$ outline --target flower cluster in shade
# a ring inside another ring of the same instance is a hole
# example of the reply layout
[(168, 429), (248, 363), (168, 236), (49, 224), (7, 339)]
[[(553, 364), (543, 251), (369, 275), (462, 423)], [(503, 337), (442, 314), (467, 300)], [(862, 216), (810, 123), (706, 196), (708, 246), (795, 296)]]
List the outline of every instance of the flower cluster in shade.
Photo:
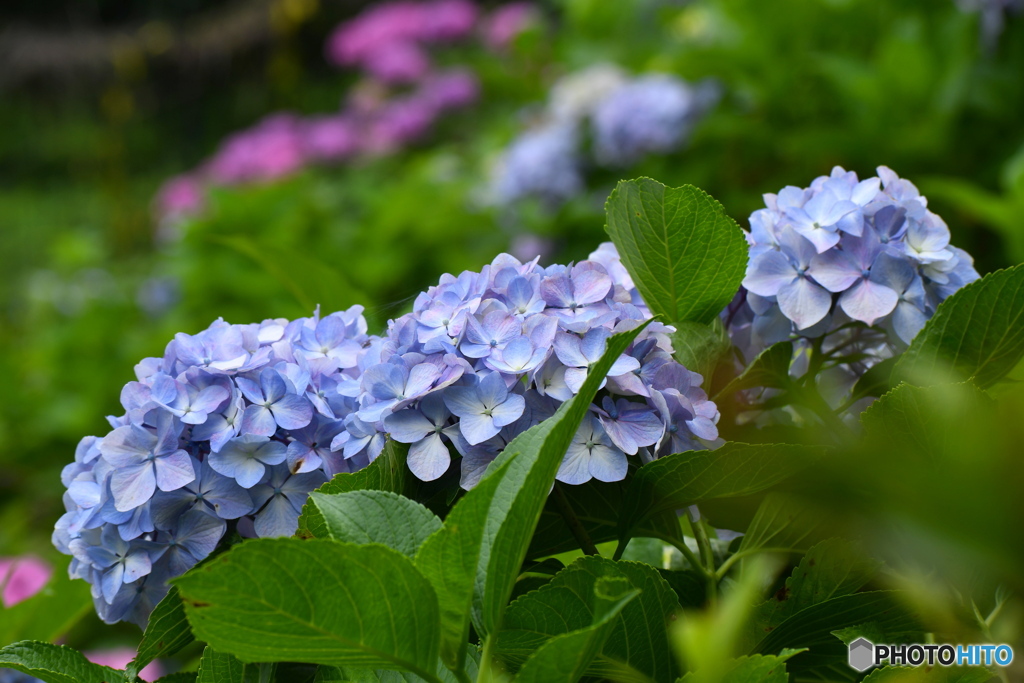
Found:
[(177, 334), (160, 358), (147, 358), (135, 367), (137, 380), (126, 384), (120, 397), (124, 415), (108, 418), (112, 431), (101, 437), (88, 436), (80, 442), (73, 461), (62, 473), (67, 511), (57, 523), (52, 540), (58, 549), (72, 557), (69, 573), (90, 582), (97, 613), (106, 621), (130, 620), (142, 625), (167, 590), (166, 582), (208, 556), (230, 530), (251, 538), (294, 534), (300, 509), (310, 491), (338, 473), (351, 471), (368, 464), (370, 449), (342, 454), (339, 446), (347, 417), (357, 409), (361, 370), (379, 359), (381, 340), (368, 334), (360, 306), (346, 311), (292, 320), (274, 319), (251, 325), (232, 325), (219, 320), (197, 335)]
[[(389, 323), (385, 337), (370, 336), (360, 307), (323, 316), (236, 326), (219, 320), (197, 335), (177, 334), (161, 358), (145, 358), (121, 393), (123, 416), (107, 418), (113, 430), (101, 437), (85, 437), (62, 474), (67, 512), (57, 522), (52, 541), (59, 550), (72, 556), (70, 575), (90, 582), (97, 612), (106, 621), (130, 620), (142, 625), (167, 590), (167, 582), (210, 555), (230, 532), (246, 538), (291, 535), (309, 492), (336, 474), (361, 469), (383, 452), (387, 439), (409, 444), (408, 467), (421, 481), (433, 481), (448, 472), (466, 488), (474, 486), (487, 466), (511, 439), (550, 416), (577, 393), (614, 333), (636, 328), (651, 317), (611, 244), (605, 244), (585, 262), (545, 267), (502, 254), (480, 271), (446, 276), (416, 299), (413, 311)], [(624, 479), (632, 456), (643, 462), (667, 453), (717, 445), (718, 410), (700, 387), (702, 378), (673, 360), (668, 326), (651, 322), (614, 363), (557, 474), (567, 484)]]
[[(630, 78), (616, 66), (600, 64), (565, 77), (553, 86), (547, 105), (537, 118), (537, 123), (514, 139), (496, 165), (493, 192), (498, 203), (509, 203), (527, 197), (537, 197), (551, 204), (558, 204), (580, 194), (586, 188), (586, 171), (589, 166), (616, 168), (628, 167), (647, 155), (672, 153), (685, 145), (694, 126), (719, 99), (719, 87), (711, 80), (692, 85), (677, 77), (666, 74), (648, 74)], [(585, 145), (585, 139), (591, 140), (589, 152)]]
[[(607, 243), (583, 262), (545, 267), (502, 254), (480, 271), (446, 276), (416, 299), (413, 311), (391, 322), (382, 345), (381, 364), (367, 369), (362, 376), (363, 402), (350, 427), (353, 455), (362, 447), (355, 437), (390, 438), (409, 445), (408, 464), (415, 476), (426, 481), (437, 479), (450, 470), (453, 453), (458, 452), (461, 485), (469, 489), (510, 440), (550, 416), (579, 391), (591, 367), (602, 357), (611, 334), (634, 328), (651, 317), (612, 245)], [(617, 481), (625, 477), (631, 456), (643, 462), (664, 453), (700, 448), (717, 441), (718, 410), (700, 387), (703, 378), (674, 361), (666, 325), (649, 323), (626, 352), (614, 361), (599, 395), (574, 438), (557, 474), (558, 481), (578, 485), (590, 480)]]
[(209, 159), (196, 169), (166, 181), (156, 199), (156, 213), (167, 223), (202, 211), (207, 187), (236, 185), (277, 180), (312, 165), (337, 164), (357, 158), (391, 153), (424, 137), (446, 113), (472, 105), (479, 99), (479, 81), (469, 67), (440, 67), (433, 62), (428, 50), (476, 36), (488, 47), (499, 51), (537, 17), (534, 6), (526, 3), (510, 4), (484, 16), (470, 0), (400, 0), (371, 6), (355, 18), (339, 26), (326, 42), (327, 59), (336, 65), (359, 70), (363, 77), (346, 97), (339, 111), (311, 117), (284, 113), (271, 114), (252, 127), (229, 136)]

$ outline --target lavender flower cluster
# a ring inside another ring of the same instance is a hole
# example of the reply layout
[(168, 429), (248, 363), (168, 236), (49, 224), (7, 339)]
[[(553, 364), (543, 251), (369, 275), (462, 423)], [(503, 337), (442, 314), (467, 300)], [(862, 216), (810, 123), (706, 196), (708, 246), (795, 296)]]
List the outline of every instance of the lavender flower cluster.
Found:
[(847, 405), (850, 390), (868, 368), (905, 348), (931, 317), (942, 300), (979, 276), (968, 253), (950, 245), (950, 231), (941, 218), (927, 209), (927, 201), (912, 184), (884, 166), (877, 168), (878, 176), (863, 180), (837, 166), (830, 175), (815, 179), (809, 188), (785, 187), (777, 194), (765, 194), (766, 207), (750, 216), (749, 261), (741, 292), (723, 315), (733, 341), (748, 361), (771, 344), (789, 339), (796, 341), (790, 375), (799, 376), (806, 373), (814, 345), (825, 360), (817, 377), (818, 387), (831, 405)]
[(56, 548), (72, 556), (70, 574), (90, 581), (97, 613), (108, 623), (126, 619), (144, 625), (151, 610), (167, 591), (165, 581), (186, 571), (214, 550), (231, 526), (244, 536), (291, 535), (307, 493), (334, 475), (367, 465), (368, 455), (352, 453), (346, 459), (331, 446), (343, 429), (342, 418), (356, 408), (362, 368), (378, 360), (380, 339), (368, 335), (360, 306), (347, 311), (295, 320), (268, 320), (256, 325), (231, 325), (219, 320), (197, 335), (177, 334), (161, 358), (147, 358), (135, 367), (137, 380), (126, 385), (120, 396), (125, 415), (108, 418), (113, 431), (102, 437), (88, 436), (79, 443), (74, 460), (62, 473), (67, 511), (57, 523), (53, 538)]
[[(361, 307), (324, 316), (234, 326), (219, 320), (197, 335), (178, 334), (161, 357), (144, 359), (121, 394), (124, 416), (108, 418), (113, 430), (104, 437), (85, 437), (62, 474), (67, 512), (58, 522), (52, 539), (59, 550), (73, 556), (70, 575), (90, 581), (97, 612), (107, 622), (125, 619), (142, 624), (167, 590), (166, 579), (178, 576), (212, 553), (230, 529), (250, 538), (292, 534), (307, 493), (334, 475), (361, 469), (381, 453), (387, 438), (409, 444), (408, 467), (422, 481), (436, 480), (450, 470), (453, 449), (460, 455), (461, 485), (470, 489), (509, 440), (548, 417), (578, 392), (611, 334), (634, 328), (651, 317), (612, 245), (604, 244), (584, 262), (546, 267), (502, 254), (480, 271), (446, 276), (416, 299), (413, 311), (391, 322), (384, 338), (368, 335)], [(718, 444), (718, 410), (700, 387), (703, 378), (674, 361), (667, 326), (651, 322), (611, 368), (600, 395), (573, 440), (556, 477), (567, 484), (624, 479), (631, 455), (645, 462), (660, 455)]]
[(402, 0), (373, 6), (336, 29), (325, 46), (328, 59), (336, 65), (360, 69), (364, 75), (338, 112), (307, 118), (284, 112), (270, 115), (251, 128), (228, 137), (213, 156), (194, 170), (166, 181), (155, 202), (157, 213), (165, 223), (202, 211), (206, 186), (225, 186), (277, 180), (311, 165), (341, 163), (359, 156), (375, 156), (390, 153), (423, 137), (445, 113), (470, 106), (479, 98), (478, 77), (467, 67), (439, 68), (432, 63), (426, 48), (468, 38), (476, 31), (490, 48), (500, 50), (535, 18), (534, 6), (523, 2), (503, 7), (484, 17), (470, 0), (432, 0), (417, 2)]
[[(692, 85), (676, 77), (664, 74), (651, 74), (630, 78), (614, 65), (601, 64), (563, 78), (552, 89), (549, 102), (537, 125), (523, 133), (510, 144), (497, 164), (493, 191), (499, 203), (507, 204), (529, 196), (538, 197), (552, 204), (558, 204), (579, 194), (585, 187), (585, 167), (590, 163), (609, 168), (627, 167), (646, 155), (671, 153), (684, 145), (694, 126), (718, 100), (720, 88), (711, 80)], [(588, 158), (583, 145), (586, 130), (592, 140), (592, 149)]]

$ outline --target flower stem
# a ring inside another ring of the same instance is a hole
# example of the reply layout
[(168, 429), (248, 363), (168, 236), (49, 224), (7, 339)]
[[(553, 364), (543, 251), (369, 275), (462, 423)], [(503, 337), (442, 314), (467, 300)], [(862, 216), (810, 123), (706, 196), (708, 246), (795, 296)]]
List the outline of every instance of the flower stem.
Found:
[(706, 588), (708, 605), (712, 608), (717, 607), (717, 578), (713, 550), (709, 538), (703, 525), (695, 519), (691, 509), (687, 508), (686, 514), (689, 521), (700, 552), (703, 567), (706, 579)]

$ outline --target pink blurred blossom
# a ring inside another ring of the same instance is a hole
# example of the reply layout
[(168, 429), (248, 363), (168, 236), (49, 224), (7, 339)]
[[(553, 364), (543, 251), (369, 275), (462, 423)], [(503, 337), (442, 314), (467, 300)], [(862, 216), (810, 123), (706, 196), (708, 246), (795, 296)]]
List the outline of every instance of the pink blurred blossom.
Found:
[(360, 134), (355, 124), (347, 117), (339, 115), (331, 115), (308, 119), (304, 124), (302, 134), (304, 151), (310, 158), (321, 161), (337, 161), (350, 156), (359, 150), (360, 142)]
[(366, 126), (365, 149), (368, 153), (375, 154), (388, 153), (410, 142), (414, 141), (426, 133), (435, 120), (436, 113), (430, 102), (416, 95), (393, 100), (379, 110), (373, 118), (368, 121)]
[(423, 38), (430, 41), (446, 41), (455, 40), (464, 37), (472, 31), (477, 21), (479, 12), (475, 4), (467, 0), (436, 0), (422, 5), (423, 18), (424, 22)]
[(302, 168), (305, 161), (299, 120), (291, 114), (282, 113), (269, 116), (250, 129), (235, 134), (227, 139), (206, 166), (205, 170), (213, 181), (219, 184), (231, 184), (274, 180), (290, 174)]
[[(418, 44), (454, 40), (468, 35), (474, 28), (478, 14), (476, 6), (468, 0), (434, 0), (430, 2), (414, 2), (400, 0), (374, 6), (337, 28), (327, 41), (326, 50), (329, 61), (339, 65), (362, 65), (376, 75), (383, 65), (400, 64), (411, 70), (413, 64), (418, 64), (412, 51)], [(386, 75), (381, 77), (391, 81), (391, 70), (383, 70)]]
[(538, 21), (539, 15), (535, 5), (528, 2), (518, 2), (502, 6), (491, 13), (483, 23), (482, 32), (484, 43), (494, 50), (499, 51), (507, 48), (518, 35)]
[(366, 55), (362, 60), (362, 64), (368, 73), (382, 82), (392, 84), (413, 83), (424, 77), (429, 72), (431, 65), (430, 60), (425, 51), (415, 43), (409, 42), (395, 42), (387, 44), (383, 44)]
[[(133, 648), (115, 648), (113, 649), (84, 652), (85, 656), (93, 663), (117, 669), (123, 669), (135, 658), (136, 652)], [(141, 670), (139, 676), (146, 681), (154, 681), (162, 676), (164, 672), (162, 665), (158, 662), (154, 661)]]
[(0, 595), (0, 601), (4, 607), (8, 608), (35, 595), (46, 585), (53, 573), (52, 567), (41, 560), (30, 556), (22, 557), (0, 558), (0, 587), (3, 591)]
[(444, 110), (464, 107), (474, 103), (479, 99), (480, 87), (478, 79), (471, 71), (464, 69), (453, 69), (436, 73), (424, 81), (418, 93), (439, 112)]
[(161, 186), (156, 199), (156, 209), (159, 215), (169, 217), (181, 217), (197, 213), (201, 210), (204, 204), (204, 191), (201, 181), (194, 176), (185, 174), (174, 177), (168, 180)]
[(422, 16), (420, 3), (408, 1), (397, 1), (378, 5), (368, 9), (355, 18), (339, 26), (329, 38), (326, 49), (329, 60), (340, 65), (356, 64), (360, 62), (383, 45), (388, 45), (400, 42), (411, 42), (420, 38), (422, 31)]

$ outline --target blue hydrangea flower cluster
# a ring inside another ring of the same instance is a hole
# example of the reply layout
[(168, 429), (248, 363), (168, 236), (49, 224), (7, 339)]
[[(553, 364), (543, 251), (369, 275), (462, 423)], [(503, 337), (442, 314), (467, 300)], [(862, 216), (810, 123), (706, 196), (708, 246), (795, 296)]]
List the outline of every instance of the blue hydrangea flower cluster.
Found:
[[(488, 465), (511, 439), (554, 413), (559, 404), (572, 398), (581, 388), (590, 367), (602, 357), (610, 334), (633, 328), (651, 317), (610, 242), (580, 263), (544, 267), (503, 254), (479, 271), (446, 276), (416, 299), (413, 311), (390, 323), (378, 364), (364, 370), (360, 406), (348, 426), (346, 454), (383, 442), (384, 434), (409, 445), (409, 467), (420, 480), (436, 480), (451, 467), (451, 448), (461, 454), (461, 484), (472, 488)], [(612, 366), (602, 392), (573, 441), (557, 475), (559, 481), (578, 485), (590, 480), (617, 481), (626, 477), (629, 455), (647, 461), (660, 454), (704, 447), (717, 440), (718, 410), (700, 387), (702, 378), (674, 361), (667, 326), (652, 322)]]
[[(585, 172), (588, 165), (618, 168), (629, 166), (648, 154), (666, 154), (681, 148), (689, 137), (693, 126), (719, 99), (719, 86), (710, 80), (693, 85), (671, 75), (650, 74), (631, 79), (613, 65), (602, 64), (566, 77), (553, 86), (549, 104), (538, 117), (538, 123), (513, 141), (499, 160), (493, 184), (493, 192), (498, 203), (508, 204), (526, 197), (535, 197), (555, 205), (580, 194), (586, 187)], [(593, 140), (589, 154), (584, 151), (584, 143)]]
[(349, 472), (368, 463), (372, 450), (342, 454), (332, 447), (358, 404), (362, 369), (378, 361), (381, 339), (369, 336), (360, 306), (341, 312), (290, 321), (279, 319), (248, 325), (232, 325), (219, 320), (197, 335), (177, 334), (161, 358), (146, 358), (136, 368), (137, 381), (128, 383), (120, 396), (125, 415), (108, 418), (113, 431), (102, 437), (89, 436), (80, 441), (74, 460), (62, 473), (67, 511), (57, 523), (53, 539), (56, 548), (72, 556), (70, 575), (90, 581), (97, 613), (107, 622), (130, 620), (144, 626), (153, 607), (167, 593), (166, 579), (182, 574), (213, 551), (231, 527), (244, 536), (291, 535), (307, 493), (338, 472)]
[(765, 194), (766, 207), (750, 216), (750, 258), (740, 297), (728, 313), (734, 338), (753, 352), (787, 338), (818, 338), (839, 330), (874, 328), (874, 339), (895, 349), (910, 343), (943, 299), (979, 276), (968, 253), (950, 245), (950, 230), (941, 218), (927, 209), (927, 201), (911, 183), (884, 166), (878, 168), (878, 176), (863, 180), (837, 166), (830, 175), (816, 178), (809, 188), (786, 187), (777, 194)]
[[(423, 482), (438, 479), (450, 469), (453, 451), (461, 455), (461, 485), (470, 489), (509, 440), (546, 418), (577, 393), (614, 332), (632, 329), (651, 317), (611, 244), (604, 244), (588, 261), (546, 268), (502, 254), (480, 271), (446, 276), (416, 299), (413, 311), (389, 323), (386, 337), (369, 336), (360, 306), (325, 316), (235, 326), (219, 320), (197, 335), (178, 334), (161, 357), (144, 359), (120, 396), (125, 415), (108, 418), (113, 431), (103, 437), (85, 437), (62, 474), (67, 512), (56, 525), (53, 544), (72, 557), (70, 575), (90, 581), (97, 612), (106, 621), (130, 620), (142, 625), (167, 590), (166, 582), (210, 555), (230, 530), (249, 537), (292, 535), (308, 493), (337, 473), (359, 470), (380, 455), (388, 437), (409, 445), (408, 467)], [(567, 452), (557, 479), (570, 484), (624, 479), (631, 455), (646, 461), (659, 455), (718, 444), (718, 410), (700, 387), (702, 378), (673, 360), (667, 326), (652, 322), (614, 364), (599, 396)]]

